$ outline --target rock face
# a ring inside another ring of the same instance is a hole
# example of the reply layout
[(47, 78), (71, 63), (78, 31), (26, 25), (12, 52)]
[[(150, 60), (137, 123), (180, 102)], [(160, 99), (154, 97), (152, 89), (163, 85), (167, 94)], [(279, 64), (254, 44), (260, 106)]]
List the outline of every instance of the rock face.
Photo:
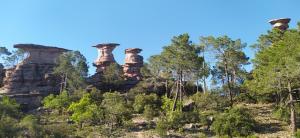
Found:
[(125, 64), (123, 66), (124, 76), (127, 78), (125, 79), (134, 80), (141, 80), (142, 75), (141, 77), (140, 69), (143, 65), (143, 57), (139, 55), (138, 55), (142, 50), (138, 48), (128, 48), (130, 49), (126, 49), (125, 52), (126, 56), (125, 57)]
[(108, 66), (112, 63), (115, 63), (115, 61), (112, 51), (120, 44), (112, 43), (105, 43), (103, 44), (99, 44), (95, 46), (98, 50), (98, 57), (94, 63), (94, 65), (97, 69), (96, 68), (96, 72), (103, 72), (106, 68)]
[[(52, 73), (55, 66), (55, 62), (59, 55), (69, 50), (61, 48), (45, 46), (30, 44), (18, 44), (13, 47), (21, 49), (28, 53), (27, 58), (16, 66), (16, 67), (5, 70), (5, 76), (3, 80), (3, 86), (0, 91), (1, 94), (8, 95), (13, 97), (17, 99), (20, 99), (22, 104), (29, 104), (29, 105), (33, 102), (31, 97), (45, 96), (51, 93), (58, 92), (59, 90), (59, 78), (55, 77)], [(38, 97), (34, 99), (39, 99)]]
[(291, 19), (289, 18), (281, 18), (277, 19), (274, 19), (269, 21), (269, 23), (274, 27), (272, 28), (277, 28), (284, 31), (285, 30), (289, 28), (289, 25), (288, 25)]

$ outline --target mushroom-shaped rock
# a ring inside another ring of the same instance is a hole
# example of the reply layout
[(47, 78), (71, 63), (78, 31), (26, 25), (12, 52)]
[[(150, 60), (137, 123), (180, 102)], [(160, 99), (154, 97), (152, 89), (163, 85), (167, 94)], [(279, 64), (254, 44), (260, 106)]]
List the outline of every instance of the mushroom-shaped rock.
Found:
[(138, 48), (128, 48), (130, 49), (126, 49), (125, 52), (126, 56), (125, 57), (125, 64), (123, 66), (124, 77), (125, 75), (127, 79), (134, 80), (141, 80), (141, 76), (140, 69), (143, 65), (143, 57), (139, 55), (138, 55), (142, 50)]
[(289, 28), (289, 25), (288, 25), (291, 19), (289, 18), (281, 18), (277, 19), (274, 19), (269, 21), (269, 23), (274, 27), (272, 28), (277, 28), (284, 31), (285, 30)]
[(98, 58), (95, 60), (94, 65), (95, 66), (97, 67), (97, 72), (101, 72), (105, 70), (105, 68), (111, 64), (111, 63), (115, 63), (115, 61), (112, 51), (118, 46), (120, 45), (116, 43), (102, 43), (104, 44), (99, 44), (95, 46), (92, 47), (96, 47), (98, 51)]
[(125, 52), (125, 64), (137, 64), (142, 63), (143, 65), (143, 57), (139, 55), (138, 55), (142, 50), (143, 49), (135, 48), (128, 48), (130, 49), (126, 49)]

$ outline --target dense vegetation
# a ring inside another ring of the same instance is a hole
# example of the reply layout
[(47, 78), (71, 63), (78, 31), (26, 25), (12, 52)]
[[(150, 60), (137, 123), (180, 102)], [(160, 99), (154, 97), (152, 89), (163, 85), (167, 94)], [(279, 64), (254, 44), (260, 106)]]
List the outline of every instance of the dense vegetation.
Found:
[[(57, 95), (51, 94), (43, 99), (41, 108), (25, 113), (21, 112), (21, 107), (14, 100), (4, 97), (0, 100), (0, 137), (95, 137), (99, 136), (110, 137), (122, 137), (141, 129), (148, 132), (152, 135), (167, 136), (186, 136), (190, 134), (199, 137), (213, 136), (226, 137), (255, 137), (261, 122), (255, 120), (247, 105), (260, 103), (265, 104), (271, 104), (273, 108), (273, 117), (290, 124), (291, 128), (290, 132), (299, 137), (297, 130), (297, 117), (300, 113), (300, 104), (295, 102), (296, 98), (293, 94), (300, 90), (300, 23), (298, 29), (289, 29), (285, 31), (274, 29), (260, 36), (257, 43), (251, 46), (256, 50), (255, 58), (250, 61), (243, 49), (248, 46), (239, 39), (234, 40), (226, 36), (215, 37), (209, 36), (200, 38), (200, 43), (196, 44), (191, 41), (188, 34), (184, 34), (173, 37), (170, 44), (164, 47), (161, 53), (151, 56), (141, 71), (144, 77), (136, 86), (127, 92), (117, 92), (112, 88), (108, 93), (105, 89), (87, 88), (88, 67), (84, 56), (77, 51), (66, 53), (60, 56), (54, 74), (62, 78), (61, 92)], [(113, 63), (103, 75), (103, 81), (105, 85), (116, 86), (124, 82), (120, 67)], [(0, 55), (5, 57), (7, 62), (14, 64), (22, 51), (10, 53), (3, 47), (0, 51)], [(251, 62), (255, 65), (251, 71), (247, 72), (245, 68)], [(212, 80), (211, 89), (206, 87), (208, 79)], [(214, 59), (214, 65), (209, 61), (208, 56)]]

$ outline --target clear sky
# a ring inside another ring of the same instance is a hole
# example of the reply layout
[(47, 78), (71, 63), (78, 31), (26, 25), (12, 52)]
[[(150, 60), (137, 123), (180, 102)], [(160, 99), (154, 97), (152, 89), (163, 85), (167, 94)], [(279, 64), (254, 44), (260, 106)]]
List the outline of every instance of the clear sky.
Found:
[[(143, 49), (142, 54), (146, 60), (150, 56), (161, 52), (163, 46), (168, 45), (172, 37), (183, 33), (189, 33), (193, 42), (199, 43), (199, 37), (210, 35), (216, 36), (227, 35), (234, 39), (240, 38), (249, 45), (254, 44), (260, 34), (264, 33), (271, 27), (267, 21), (274, 18), (288, 17), (292, 19), (290, 26), (292, 28), (296, 27), (297, 21), (300, 21), (300, 0), (192, 0), (0, 0), (0, 45), (12, 49), (13, 44), (22, 43), (30, 43), (61, 47), (82, 52), (89, 62), (91, 75), (95, 70), (91, 63), (97, 58), (97, 50), (91, 46), (101, 43), (113, 42), (122, 44), (114, 51), (115, 58), (119, 64), (123, 64), (124, 58), (124, 50), (127, 48), (139, 48)], [(248, 56), (253, 57), (253, 53), (251, 49), (245, 49)]]

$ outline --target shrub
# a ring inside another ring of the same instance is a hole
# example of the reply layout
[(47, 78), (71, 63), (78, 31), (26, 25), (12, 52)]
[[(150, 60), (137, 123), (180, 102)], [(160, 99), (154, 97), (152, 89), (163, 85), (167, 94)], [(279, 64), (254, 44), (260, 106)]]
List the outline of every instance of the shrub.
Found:
[(157, 95), (155, 94), (146, 95), (144, 94), (139, 94), (135, 96), (135, 100), (133, 106), (135, 111), (139, 113), (143, 113), (144, 110), (147, 105), (154, 109), (158, 109), (160, 105), (160, 101)]
[(22, 130), (22, 137), (42, 137), (44, 133), (43, 132), (41, 125), (38, 124), (39, 120), (35, 116), (31, 115), (28, 115), (24, 117), (19, 124)]
[(20, 117), (20, 106), (16, 101), (16, 100), (8, 98), (10, 97), (4, 96), (4, 97), (3, 96), (1, 100), (0, 98), (0, 117), (4, 115), (7, 115), (11, 117), (16, 118)]
[(69, 106), (68, 111), (72, 112), (72, 114), (71, 119), (77, 123), (81, 125), (84, 122), (89, 122), (89, 123), (94, 121), (98, 122), (99, 121), (95, 121), (100, 118), (101, 121), (104, 117), (102, 117), (103, 111), (95, 104), (91, 101), (90, 94), (85, 94), (78, 102), (74, 102)]
[(63, 91), (62, 93), (56, 96), (55, 96), (52, 94), (51, 94), (48, 96), (44, 98), (42, 102), (45, 108), (55, 109), (59, 111), (61, 114), (71, 103), (71, 99), (66, 91)]
[(45, 137), (48, 137), (53, 138), (51, 137), (58, 138), (62, 138), (69, 137), (73, 135), (75, 130), (73, 126), (69, 125), (66, 123), (61, 123), (57, 124), (45, 125), (44, 127), (46, 135)]
[(146, 105), (144, 108), (143, 116), (148, 120), (151, 120), (160, 113), (159, 112), (157, 109), (150, 105)]
[(278, 106), (276, 106), (272, 112), (272, 116), (276, 118), (277, 119), (287, 122), (289, 122), (290, 118), (290, 112), (288, 108), (280, 105)]
[(162, 136), (166, 136), (169, 128), (168, 127), (168, 120), (167, 122), (166, 118), (163, 117), (161, 118), (157, 121), (155, 130), (157, 134), (158, 133), (160, 136), (164, 137)]
[(106, 124), (110, 124), (112, 130), (115, 126), (121, 127), (124, 126), (125, 122), (131, 119), (132, 118), (131, 113), (132, 113), (132, 109), (130, 107), (127, 103), (124, 97), (121, 96), (121, 95), (116, 92), (112, 93), (105, 93), (103, 96), (103, 100), (101, 104), (102, 109), (103, 107), (104, 113), (104, 121)]
[(237, 102), (252, 103), (257, 103), (257, 102), (256, 98), (248, 93), (243, 93), (239, 94), (239, 95), (235, 97), (235, 101)]
[(300, 130), (298, 129), (296, 133), (293, 135), (297, 138), (300, 138)]
[(3, 138), (7, 137), (11, 138), (13, 137), (17, 137), (19, 130), (18, 126), (16, 125), (18, 124), (17, 120), (8, 116), (4, 116), (4, 115), (0, 117), (0, 137)]
[(228, 99), (225, 97), (220, 96), (218, 93), (195, 93), (191, 98), (195, 103), (195, 110), (200, 111), (210, 110), (223, 111), (227, 106), (228, 108), (230, 104)]
[(223, 135), (227, 135), (231, 137), (234, 136), (247, 136), (251, 134), (254, 130), (255, 124), (255, 122), (251, 115), (249, 113), (247, 109), (239, 107), (233, 107), (233, 108), (217, 116), (215, 121), (213, 122), (212, 127), (213, 131), (217, 134), (222, 136)]

